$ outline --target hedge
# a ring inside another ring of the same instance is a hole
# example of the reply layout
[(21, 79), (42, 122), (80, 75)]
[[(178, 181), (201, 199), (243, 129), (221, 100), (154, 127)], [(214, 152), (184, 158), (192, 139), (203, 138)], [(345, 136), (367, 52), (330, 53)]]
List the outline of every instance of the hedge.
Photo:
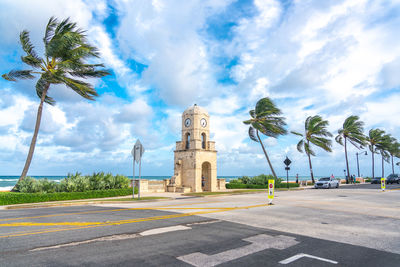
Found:
[[(249, 184), (231, 183), (227, 183), (226, 186), (227, 189), (267, 189), (268, 187), (268, 185), (259, 185)], [(278, 188), (287, 188), (287, 184), (283, 183), (276, 186), (274, 187)], [(293, 183), (289, 183), (289, 187), (299, 187), (299, 184)]]
[[(46, 193), (28, 193), (6, 192), (0, 192), (0, 205), (6, 205), (28, 203), (32, 203), (52, 201), (73, 200), (99, 198), (132, 195), (132, 188), (128, 188), (126, 189), (119, 189), (101, 190), (97, 190), (81, 192), (68, 192)], [(137, 188), (135, 188), (135, 193), (137, 193)]]

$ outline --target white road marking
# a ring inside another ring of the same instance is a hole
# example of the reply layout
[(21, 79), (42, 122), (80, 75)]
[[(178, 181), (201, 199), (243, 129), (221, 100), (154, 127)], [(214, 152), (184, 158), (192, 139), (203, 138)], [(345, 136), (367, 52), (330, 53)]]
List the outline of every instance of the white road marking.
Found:
[(178, 257), (178, 259), (194, 266), (213, 266), (249, 255), (266, 249), (271, 248), (282, 250), (297, 244), (299, 242), (293, 237), (286, 236), (282, 235), (276, 236), (272, 236), (264, 234), (254, 236), (242, 240), (252, 243), (250, 245), (244, 246), (239, 248), (233, 249), (216, 254), (212, 255), (206, 255), (202, 253), (198, 252)]
[(146, 236), (158, 234), (169, 232), (185, 230), (189, 230), (193, 228), (181, 225), (176, 225), (178, 226), (174, 226), (159, 228), (157, 228), (145, 231), (140, 233), (141, 236)]
[(139, 235), (137, 234), (121, 234), (119, 235), (115, 235), (97, 238), (92, 239), (88, 240), (74, 242), (56, 245), (52, 246), (44, 247), (40, 247), (33, 249), (29, 250), (32, 251), (37, 251), (53, 249), (75, 246), (97, 242), (112, 241), (122, 240), (131, 239), (139, 237)]
[(161, 228), (157, 228), (141, 232), (142, 233), (136, 234), (121, 234), (103, 237), (96, 238), (88, 240), (74, 242), (56, 245), (52, 246), (35, 248), (36, 249), (32, 249), (29, 251), (38, 251), (51, 249), (55, 249), (73, 246), (75, 246), (97, 242), (112, 241), (123, 240), (137, 238), (144, 236), (154, 235), (164, 233), (176, 231), (186, 230), (193, 229), (191, 228), (186, 226), (180, 225), (176, 225), (178, 226), (165, 227)]
[(336, 261), (331, 260), (315, 256), (307, 254), (301, 253), (284, 260), (283, 260), (278, 263), (283, 264), (288, 264), (299, 259), (303, 257), (306, 257), (316, 259), (322, 261), (328, 262), (334, 264), (338, 264), (338, 262)]

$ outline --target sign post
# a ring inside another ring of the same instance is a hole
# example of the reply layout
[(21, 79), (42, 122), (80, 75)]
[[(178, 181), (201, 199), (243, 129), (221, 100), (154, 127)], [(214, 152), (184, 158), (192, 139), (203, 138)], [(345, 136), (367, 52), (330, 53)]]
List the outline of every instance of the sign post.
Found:
[(139, 171), (138, 190), (138, 199), (140, 199), (140, 190), (141, 172), (141, 159), (144, 152), (145, 151), (144, 148), (139, 139), (138, 139), (135, 144), (131, 152), (131, 153), (133, 157), (133, 181), (132, 185), (133, 189), (133, 199), (134, 197), (134, 191), (135, 185), (134, 187), (135, 173), (135, 160), (139, 165)]
[(381, 187), (382, 191), (385, 191), (386, 183), (385, 178), (381, 178)]
[(285, 169), (287, 172), (287, 189), (289, 190), (288, 174), (288, 172), (290, 169), (289, 165), (291, 164), (291, 160), (286, 156), (286, 160), (285, 158), (284, 163), (286, 165)]
[(271, 179), (269, 180), (268, 181), (268, 195), (269, 205), (271, 205), (274, 197), (274, 184), (275, 180)]

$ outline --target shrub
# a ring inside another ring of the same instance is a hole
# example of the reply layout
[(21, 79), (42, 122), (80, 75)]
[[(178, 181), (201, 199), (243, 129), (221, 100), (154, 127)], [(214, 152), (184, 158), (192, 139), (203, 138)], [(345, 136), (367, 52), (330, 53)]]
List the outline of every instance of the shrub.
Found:
[[(241, 184), (256, 185), (267, 186), (268, 184), (268, 180), (273, 179), (275, 178), (271, 175), (260, 174), (260, 175), (252, 177), (244, 176), (240, 177), (236, 179), (230, 180), (229, 183), (236, 184)], [(282, 180), (283, 179), (278, 178), (276, 179), (275, 180), (275, 185), (278, 186), (281, 184)]]
[(49, 181), (46, 177), (45, 179), (35, 180), (37, 181), (37, 185), (39, 192), (44, 193), (54, 193), (59, 191), (59, 184), (58, 184), (54, 181)]
[(114, 188), (117, 189), (128, 188), (130, 184), (130, 179), (128, 177), (121, 175), (117, 175), (113, 178), (115, 179), (114, 186)]
[(78, 172), (74, 174), (69, 173), (67, 177), (61, 180), (59, 184), (54, 181), (50, 181), (47, 179), (41, 179), (37, 180), (31, 177), (27, 177), (21, 181), (17, 183), (16, 188), (16, 192), (27, 193), (36, 193), (73, 192), (84, 192), (94, 190), (121, 189), (129, 188), (130, 183), (130, 179), (126, 176), (120, 175), (113, 176), (111, 173), (105, 174), (103, 172), (97, 173), (93, 173), (93, 175), (82, 176), (81, 173)]
[(40, 192), (40, 188), (39, 188), (37, 180), (33, 178), (29, 177), (25, 177), (24, 179), (17, 182), (16, 187), (16, 191), (24, 193), (33, 193)]

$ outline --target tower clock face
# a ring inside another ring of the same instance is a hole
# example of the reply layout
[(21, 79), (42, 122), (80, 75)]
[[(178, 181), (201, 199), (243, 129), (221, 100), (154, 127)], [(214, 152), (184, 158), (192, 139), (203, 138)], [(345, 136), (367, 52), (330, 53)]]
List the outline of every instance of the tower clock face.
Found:
[(200, 123), (202, 127), (206, 127), (207, 126), (207, 122), (205, 118), (202, 118), (200, 122)]
[(185, 127), (189, 127), (191, 125), (191, 121), (190, 118), (187, 118), (185, 121)]

